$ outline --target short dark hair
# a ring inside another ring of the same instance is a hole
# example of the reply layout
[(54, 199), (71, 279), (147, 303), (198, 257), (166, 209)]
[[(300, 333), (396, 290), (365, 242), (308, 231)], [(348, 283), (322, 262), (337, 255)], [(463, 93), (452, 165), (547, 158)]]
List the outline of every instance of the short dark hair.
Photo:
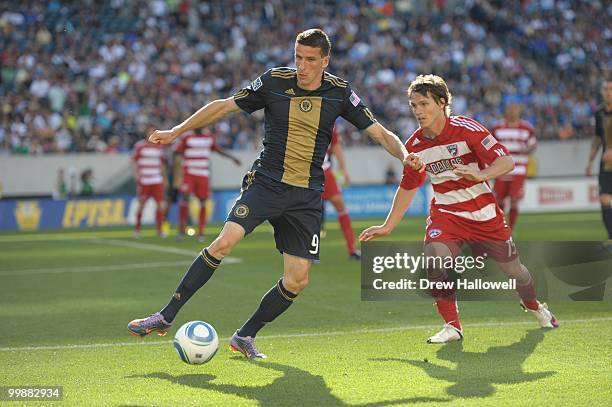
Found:
[(331, 49), (331, 43), (327, 34), (323, 30), (319, 29), (309, 29), (298, 34), (296, 39), (296, 43), (312, 47), (320, 48), (322, 57), (326, 57), (330, 55)]
[(412, 81), (407, 90), (408, 97), (410, 98), (413, 93), (416, 92), (426, 97), (430, 94), (434, 100), (438, 103), (443, 99), (444, 100), (445, 112), (448, 117), (451, 113), (451, 106), (452, 96), (444, 79), (439, 76), (431, 74), (426, 75), (419, 75), (416, 79)]

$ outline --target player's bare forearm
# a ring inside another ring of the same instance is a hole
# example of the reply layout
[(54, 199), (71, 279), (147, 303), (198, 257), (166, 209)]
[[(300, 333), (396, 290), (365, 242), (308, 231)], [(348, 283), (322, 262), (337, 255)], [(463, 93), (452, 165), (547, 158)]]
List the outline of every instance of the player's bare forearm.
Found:
[(503, 175), (508, 173), (513, 170), (515, 165), (512, 157), (508, 156), (503, 156), (495, 159), (492, 164), (488, 167), (480, 171), (484, 178), (483, 177), (482, 181), (486, 181), (497, 178)]
[(218, 99), (207, 104), (201, 108), (184, 121), (170, 130), (157, 130), (149, 136), (149, 141), (156, 143), (169, 144), (183, 133), (194, 129), (207, 126), (214, 123), (229, 114), (239, 110), (239, 108), (232, 97), (225, 99)]
[(457, 164), (453, 164), (455, 174), (472, 181), (482, 182), (497, 178), (511, 171), (514, 167), (514, 160), (509, 156), (503, 156), (495, 159), (490, 166), (484, 169), (480, 170), (468, 165)]
[(398, 187), (393, 200), (392, 206), (388, 215), (384, 223), (386, 225), (392, 229), (394, 229), (397, 225), (403, 218), (405, 213), (409, 207), (416, 193), (417, 188), (407, 190), (401, 187)]
[(366, 133), (373, 139), (384, 147), (389, 153), (403, 162), (409, 154), (397, 135), (383, 127), (380, 123), (375, 123), (366, 129)]
[(406, 211), (410, 205), (418, 188), (407, 190), (399, 186), (394, 197), (391, 209), (385, 221), (382, 225), (369, 227), (362, 232), (359, 237), (359, 241), (367, 241), (390, 234), (397, 225), (403, 218)]

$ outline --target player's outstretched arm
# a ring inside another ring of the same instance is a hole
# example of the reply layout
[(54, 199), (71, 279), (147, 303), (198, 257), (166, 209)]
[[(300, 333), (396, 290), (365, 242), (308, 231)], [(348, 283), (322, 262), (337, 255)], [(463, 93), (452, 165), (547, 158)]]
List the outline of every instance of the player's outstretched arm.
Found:
[(502, 156), (497, 158), (486, 168), (482, 170), (475, 169), (473, 166), (458, 164), (453, 164), (455, 174), (456, 174), (468, 180), (480, 182), (486, 181), (497, 178), (511, 171), (515, 166), (513, 159), (509, 156)]
[(174, 127), (170, 130), (155, 130), (149, 137), (149, 142), (156, 143), (167, 144), (173, 141), (184, 132), (209, 125), (216, 122), (230, 113), (240, 110), (233, 97), (225, 99), (218, 99), (207, 104), (201, 108), (180, 124)]
[(385, 148), (389, 153), (397, 158), (404, 163), (404, 160), (408, 157), (408, 153), (398, 136), (384, 127), (380, 123), (376, 122), (365, 129), (366, 134)]
[(360, 234), (359, 239), (361, 241), (367, 241), (390, 234), (392, 231), (402, 219), (406, 211), (410, 205), (418, 188), (407, 190), (401, 187), (398, 187), (389, 213), (384, 223), (384, 224), (367, 228)]

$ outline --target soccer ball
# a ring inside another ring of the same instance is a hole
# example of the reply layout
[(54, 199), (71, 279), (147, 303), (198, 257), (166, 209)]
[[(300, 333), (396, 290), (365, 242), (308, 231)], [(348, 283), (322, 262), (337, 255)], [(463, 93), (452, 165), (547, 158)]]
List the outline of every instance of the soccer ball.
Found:
[(174, 348), (183, 362), (190, 364), (202, 364), (211, 360), (217, 352), (219, 343), (218, 335), (212, 325), (202, 321), (190, 321), (181, 326), (176, 333), (174, 341)]

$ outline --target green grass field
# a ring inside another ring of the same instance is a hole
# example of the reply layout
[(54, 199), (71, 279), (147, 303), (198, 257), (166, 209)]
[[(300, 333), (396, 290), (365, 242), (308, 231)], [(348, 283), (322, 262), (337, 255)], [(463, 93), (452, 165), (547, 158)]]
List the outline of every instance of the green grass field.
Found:
[[(205, 405), (321, 405), (462, 405), (612, 405), (612, 305), (608, 302), (560, 302), (549, 304), (563, 324), (558, 330), (540, 330), (531, 315), (523, 313), (516, 302), (464, 302), (461, 309), (466, 336), (463, 342), (441, 346), (425, 344), (426, 338), (442, 326), (431, 302), (360, 302), (360, 264), (348, 260), (337, 224), (330, 223), (328, 236), (322, 242), (321, 263), (311, 269), (310, 284), (289, 311), (258, 334), (258, 347), (270, 357), (264, 361), (249, 361), (228, 352), (227, 339), (255, 309), (262, 295), (282, 273), (282, 258), (275, 250), (271, 230), (263, 225), (231, 254), (241, 262), (226, 262), (178, 315), (175, 328), (187, 321), (202, 319), (213, 324), (221, 337), (220, 351), (208, 365), (190, 366), (180, 361), (171, 344), (171, 336), (135, 338), (127, 334), (126, 323), (163, 308), (200, 245), (193, 238), (180, 243), (170, 239), (157, 239), (150, 230), (137, 242), (126, 229), (45, 233), (0, 234), (0, 367), (0, 386), (63, 385), (65, 398), (60, 402), (30, 403), (34, 405), (145, 405), (168, 406)], [(522, 215), (515, 236), (517, 240), (602, 240), (605, 236), (599, 213)], [(394, 240), (422, 240), (424, 219), (408, 219), (390, 238)], [(357, 231), (373, 223), (353, 222)], [(220, 230), (211, 226), (209, 236)]]

